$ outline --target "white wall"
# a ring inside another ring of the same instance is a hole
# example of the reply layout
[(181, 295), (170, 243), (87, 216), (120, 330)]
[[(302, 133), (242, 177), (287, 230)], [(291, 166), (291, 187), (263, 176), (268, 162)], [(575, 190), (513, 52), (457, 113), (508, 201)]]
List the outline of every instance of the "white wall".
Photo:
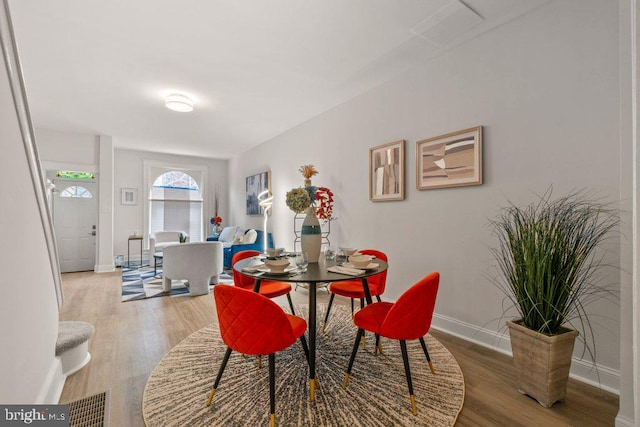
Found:
[(114, 170), (114, 150), (112, 137), (103, 135), (99, 137), (99, 168), (100, 172), (98, 176), (99, 184), (99, 192), (97, 240), (97, 251), (95, 271), (100, 272), (108, 272), (115, 270), (115, 263), (113, 257), (113, 246), (114, 224), (113, 208), (114, 204), (114, 188), (113, 184)]
[[(99, 172), (96, 168), (99, 163), (99, 137), (95, 135), (38, 128), (35, 132), (39, 147), (39, 154), (45, 170), (59, 169), (63, 167), (80, 167), (90, 172)], [(91, 171), (86, 169), (91, 167)]]
[[(209, 226), (208, 219), (213, 216), (213, 196), (216, 183), (221, 191), (219, 214), (227, 224), (228, 218), (227, 185), (227, 160), (223, 160), (156, 153), (122, 149), (116, 148), (114, 158), (115, 169), (114, 182), (114, 254), (127, 255), (127, 239), (135, 230), (145, 236), (145, 250), (148, 246), (147, 235), (144, 229), (144, 206), (148, 198), (148, 189), (143, 188), (144, 177), (143, 166), (143, 160), (158, 162), (174, 166), (198, 166), (205, 167), (207, 171), (207, 181), (205, 185), (204, 204), (203, 208), (204, 215), (205, 235), (209, 233)], [(121, 188), (138, 188), (138, 205), (121, 205), (120, 200), (120, 194)], [(139, 256), (139, 242), (131, 242), (131, 257), (136, 260)]]
[[(271, 222), (277, 245), (293, 248), (292, 215), (284, 203), (285, 192), (304, 180), (297, 172), (298, 166), (312, 162), (321, 173), (312, 182), (330, 187), (335, 192), (337, 221), (332, 225), (331, 241), (359, 247), (377, 247), (391, 257), (386, 300), (395, 300), (406, 288), (431, 271), (438, 270), (442, 276), (434, 324), (483, 343), (504, 348), (494, 331), (504, 329), (502, 295), (490, 281), (492, 257), (489, 247), (496, 244), (487, 225), (507, 199), (520, 203), (530, 202), (552, 185), (558, 196), (578, 187), (592, 189), (617, 205), (620, 193), (618, 2), (570, 0), (557, 0), (447, 53), (355, 99), (333, 109), (237, 157), (229, 164), (230, 200), (233, 220), (240, 225), (256, 226), (256, 218), (244, 215), (244, 177), (271, 168), (274, 193), (274, 207)], [(420, 191), (415, 190), (415, 141), (478, 125), (484, 125), (484, 182), (482, 186)], [(406, 139), (407, 198), (399, 202), (373, 203), (368, 200), (368, 147), (402, 138)], [(615, 302), (601, 302), (592, 307), (601, 380), (610, 388), (618, 388), (619, 348), (619, 309)], [(615, 267), (605, 271), (604, 282), (618, 287), (621, 276)], [(616, 253), (609, 255), (607, 261), (619, 265), (617, 239), (609, 245)], [(593, 380), (597, 377), (575, 362), (574, 369)]]
[(57, 396), (52, 400), (51, 390), (56, 372), (59, 380), (62, 373), (59, 361), (54, 357), (58, 326), (58, 315), (53, 276), (33, 182), (31, 177), (3, 57), (3, 63), (0, 67), (0, 139), (3, 148), (0, 157), (0, 170), (10, 178), (11, 184), (0, 186), (0, 234), (4, 243), (0, 255), (0, 270), (2, 274), (0, 308), (0, 400), (3, 404), (22, 403), (55, 403)]

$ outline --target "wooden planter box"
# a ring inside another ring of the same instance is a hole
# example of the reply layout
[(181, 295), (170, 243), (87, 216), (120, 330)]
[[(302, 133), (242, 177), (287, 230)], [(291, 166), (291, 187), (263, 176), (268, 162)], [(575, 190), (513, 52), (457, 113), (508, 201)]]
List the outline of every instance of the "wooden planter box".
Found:
[(563, 333), (553, 336), (542, 334), (524, 327), (516, 322), (508, 321), (514, 364), (517, 372), (517, 388), (520, 393), (526, 394), (534, 398), (544, 407), (551, 407), (555, 402), (563, 400), (565, 396), (575, 339), (579, 333), (575, 330), (565, 329)]

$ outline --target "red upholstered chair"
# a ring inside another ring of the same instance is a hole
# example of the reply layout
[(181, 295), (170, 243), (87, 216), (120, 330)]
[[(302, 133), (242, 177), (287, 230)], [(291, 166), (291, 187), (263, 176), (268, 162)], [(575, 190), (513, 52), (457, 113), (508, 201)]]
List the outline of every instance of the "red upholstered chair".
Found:
[(275, 427), (275, 353), (289, 347), (299, 338), (306, 354), (308, 355), (308, 349), (304, 335), (307, 325), (305, 320), (299, 317), (285, 313), (280, 306), (263, 296), (248, 290), (228, 285), (219, 285), (214, 287), (214, 295), (219, 323), (221, 337), (227, 346), (226, 352), (207, 402), (207, 406), (211, 405), (212, 400), (232, 351), (253, 355), (268, 354), (269, 362), (270, 410), (270, 425)]
[[(286, 295), (292, 314), (295, 314), (293, 303), (290, 294), (292, 289), (291, 285), (285, 282), (263, 280), (262, 279), (259, 294), (271, 299), (282, 295)], [(254, 285), (254, 279), (250, 277), (241, 274), (234, 269), (233, 272), (234, 285), (242, 288), (252, 290)], [(235, 254), (232, 259), (232, 265), (241, 260), (259, 255), (261, 255), (261, 252), (253, 250), (246, 250)]]
[[(353, 320), (358, 329), (356, 339), (345, 377), (343, 387), (346, 388), (359, 345), (360, 340), (365, 330), (373, 332), (378, 336), (399, 340), (402, 353), (413, 415), (417, 414), (406, 344), (407, 340), (419, 339), (423, 350), (432, 373), (435, 374), (423, 336), (428, 332), (431, 324), (439, 283), (439, 273), (433, 272), (408, 289), (394, 304), (386, 302), (379, 302), (369, 305), (356, 313)], [(376, 342), (376, 351), (380, 343)]]
[[(330, 283), (329, 290), (331, 295), (323, 325), (323, 332), (328, 321), (330, 311), (336, 294), (346, 297), (351, 298), (351, 303), (352, 317), (354, 310), (354, 299), (359, 299), (363, 308), (365, 297), (364, 290), (361, 279), (355, 280), (348, 280)], [(372, 297), (376, 297), (379, 302), (381, 301), (380, 297), (385, 291), (386, 284), (387, 270), (371, 277), (367, 278), (370, 291)], [(359, 250), (361, 254), (373, 256), (386, 262), (388, 261), (386, 254), (380, 251), (372, 249)]]

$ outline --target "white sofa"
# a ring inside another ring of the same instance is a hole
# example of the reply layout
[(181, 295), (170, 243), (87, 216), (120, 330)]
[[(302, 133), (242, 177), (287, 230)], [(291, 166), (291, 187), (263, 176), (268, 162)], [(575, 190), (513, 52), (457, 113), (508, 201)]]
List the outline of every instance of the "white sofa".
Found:
[(207, 294), (209, 290), (209, 283), (218, 284), (218, 276), (223, 272), (223, 244), (219, 242), (195, 242), (169, 246), (164, 249), (163, 264), (163, 282), (162, 289), (166, 292), (171, 290), (171, 284), (172, 280), (187, 280), (189, 284), (189, 291), (192, 296)]
[(180, 231), (157, 231), (159, 232), (149, 234), (149, 265), (154, 268), (155, 262), (154, 254), (158, 252), (163, 252), (166, 247), (174, 245), (180, 244), (180, 235), (185, 236), (187, 243), (189, 240), (188, 234)]

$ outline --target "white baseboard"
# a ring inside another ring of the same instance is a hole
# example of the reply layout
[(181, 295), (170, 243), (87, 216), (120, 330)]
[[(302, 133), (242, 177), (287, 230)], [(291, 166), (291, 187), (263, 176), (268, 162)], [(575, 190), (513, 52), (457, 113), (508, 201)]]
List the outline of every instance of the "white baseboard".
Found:
[(484, 329), (462, 321), (434, 313), (432, 323), (432, 327), (452, 335), (485, 347), (487, 347), (504, 354), (511, 356), (511, 348), (508, 333), (502, 334), (490, 330)]
[(594, 364), (578, 359), (574, 357), (571, 366), (570, 377), (615, 394), (620, 395), (619, 387), (620, 371), (598, 364)]
[(102, 265), (95, 265), (94, 270), (94, 271), (99, 273), (108, 272), (112, 272), (116, 270), (114, 265), (112, 264), (106, 264)]
[(615, 427), (635, 427), (635, 424), (633, 419), (628, 418), (624, 416), (618, 415), (615, 420)]
[[(512, 356), (509, 336), (507, 330), (502, 334), (495, 331), (489, 330), (442, 315), (434, 314), (432, 322), (433, 328), (474, 343), (491, 349)], [(619, 395), (619, 385), (620, 371), (598, 364), (594, 365), (590, 363), (574, 358), (571, 366), (570, 377), (610, 392)]]
[(39, 393), (36, 399), (36, 404), (58, 404), (65, 382), (66, 376), (63, 374), (61, 360), (59, 357), (55, 357)]

